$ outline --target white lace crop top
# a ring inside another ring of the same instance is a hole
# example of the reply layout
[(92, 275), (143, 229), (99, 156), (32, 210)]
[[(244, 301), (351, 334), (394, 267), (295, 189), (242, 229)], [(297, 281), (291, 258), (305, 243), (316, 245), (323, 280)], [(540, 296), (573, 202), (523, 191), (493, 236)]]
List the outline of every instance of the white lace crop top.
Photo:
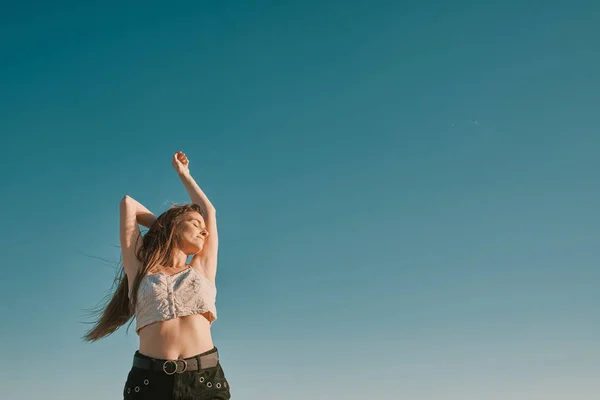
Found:
[(179, 317), (198, 314), (211, 313), (207, 318), (212, 323), (217, 317), (215, 304), (216, 296), (216, 288), (213, 282), (206, 278), (204, 274), (189, 265), (187, 269), (172, 275), (161, 273), (147, 275), (142, 278), (138, 291), (135, 311), (136, 323), (136, 331), (139, 335), (139, 330), (145, 326), (156, 322), (163, 321)]

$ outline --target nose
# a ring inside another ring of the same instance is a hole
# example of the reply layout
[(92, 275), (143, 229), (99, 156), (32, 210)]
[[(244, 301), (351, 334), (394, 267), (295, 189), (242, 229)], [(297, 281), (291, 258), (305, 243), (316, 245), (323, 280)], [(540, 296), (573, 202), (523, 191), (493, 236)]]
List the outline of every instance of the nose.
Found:
[(203, 237), (207, 237), (209, 234), (209, 232), (205, 229), (204, 228), (201, 232), (201, 234)]

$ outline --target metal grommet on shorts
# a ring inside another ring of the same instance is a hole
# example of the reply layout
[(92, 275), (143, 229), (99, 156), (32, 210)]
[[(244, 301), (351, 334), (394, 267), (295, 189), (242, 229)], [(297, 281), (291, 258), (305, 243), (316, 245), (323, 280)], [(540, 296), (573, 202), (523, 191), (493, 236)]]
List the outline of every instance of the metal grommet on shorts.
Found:
[(216, 388), (221, 388), (221, 383), (217, 383), (216, 386)]
[(212, 383), (211, 382), (207, 382), (206, 386), (207, 384), (207, 387), (211, 388), (209, 387), (212, 387)]
[(199, 382), (202, 383), (204, 382), (204, 377), (200, 376), (202, 377), (199, 377)]
[(131, 392), (131, 388), (127, 388), (127, 393), (129, 394)]
[(143, 385), (148, 385), (149, 384), (149, 380), (147, 379), (145, 379), (143, 383), (145, 384)]
[(136, 393), (140, 391), (140, 387), (138, 386), (136, 386), (134, 390), (135, 390)]
[(227, 388), (225, 387), (227, 387), (227, 383), (225, 382), (223, 382), (223, 387)]

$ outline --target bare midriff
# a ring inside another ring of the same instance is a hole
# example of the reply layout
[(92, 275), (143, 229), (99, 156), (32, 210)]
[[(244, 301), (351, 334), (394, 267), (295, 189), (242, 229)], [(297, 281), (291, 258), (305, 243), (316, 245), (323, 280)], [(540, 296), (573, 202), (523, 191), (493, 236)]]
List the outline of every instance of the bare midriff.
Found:
[(139, 338), (139, 352), (144, 355), (154, 358), (163, 359), (171, 359), (188, 358), (212, 349), (213, 345), (211, 333), (210, 329), (211, 325), (207, 317), (211, 317), (209, 312), (206, 316), (202, 314), (180, 317), (165, 321), (153, 323), (144, 327), (138, 332)]

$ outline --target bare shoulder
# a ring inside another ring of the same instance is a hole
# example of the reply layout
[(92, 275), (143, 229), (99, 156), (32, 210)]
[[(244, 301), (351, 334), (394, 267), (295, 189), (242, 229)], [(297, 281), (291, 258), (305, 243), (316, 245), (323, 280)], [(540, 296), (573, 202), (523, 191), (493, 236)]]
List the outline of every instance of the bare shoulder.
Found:
[(201, 257), (197, 256), (195, 256), (190, 264), (190, 266), (214, 284), (216, 275), (214, 270), (215, 269), (207, 268), (206, 264), (201, 261)]

